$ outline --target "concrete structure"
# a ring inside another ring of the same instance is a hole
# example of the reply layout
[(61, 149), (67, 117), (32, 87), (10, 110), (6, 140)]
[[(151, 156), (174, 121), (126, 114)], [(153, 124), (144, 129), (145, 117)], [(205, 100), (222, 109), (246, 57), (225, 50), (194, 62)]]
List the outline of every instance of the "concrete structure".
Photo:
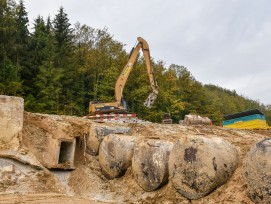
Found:
[(35, 114), (25, 112), (25, 118), (26, 122), (24, 128), (24, 132), (22, 142), (37, 158), (46, 168), (55, 169), (75, 169), (75, 159), (76, 151), (79, 155), (78, 158), (79, 160), (85, 149), (85, 145), (82, 145), (83, 140), (83, 136), (85, 131), (83, 128), (77, 128), (71, 117), (67, 116), (63, 116), (42, 114)]
[(68, 169), (74, 169), (74, 160), (76, 145), (76, 139), (74, 138), (70, 139), (66, 138), (61, 138), (63, 139), (49, 139), (49, 144), (48, 142), (47, 151), (43, 153), (45, 154), (47, 159), (43, 161), (45, 165), (47, 168)]
[[(21, 143), (32, 151), (39, 161), (48, 168), (74, 169), (74, 159), (76, 147), (76, 137), (82, 135), (72, 130), (73, 122), (69, 123), (59, 116), (53, 116), (38, 114), (32, 114), (31, 118), (29, 113), (24, 113), (24, 102), (23, 98), (11, 96), (0, 95), (0, 150), (15, 150), (19, 149)], [(30, 123), (26, 123), (23, 128), (24, 115)], [(36, 129), (41, 129), (43, 134), (37, 134)], [(28, 135), (25, 138), (23, 134)], [(52, 122), (48, 122), (49, 118)]]
[(16, 143), (19, 143), (19, 137), (22, 131), (23, 125), (24, 102), (23, 98), (11, 96), (0, 95), (0, 149), (10, 148), (11, 142), (14, 147), (14, 140), (16, 140), (15, 144)]

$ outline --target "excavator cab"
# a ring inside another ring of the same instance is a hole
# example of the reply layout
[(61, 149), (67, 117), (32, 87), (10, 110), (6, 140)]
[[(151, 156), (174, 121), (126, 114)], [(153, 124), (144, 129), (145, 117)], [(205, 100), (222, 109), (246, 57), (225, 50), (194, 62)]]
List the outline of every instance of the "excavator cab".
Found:
[(118, 106), (116, 103), (117, 102), (105, 102), (97, 101), (93, 102), (95, 101), (90, 101), (89, 106), (89, 111), (90, 115), (101, 114), (118, 113), (127, 113), (127, 108), (121, 105)]

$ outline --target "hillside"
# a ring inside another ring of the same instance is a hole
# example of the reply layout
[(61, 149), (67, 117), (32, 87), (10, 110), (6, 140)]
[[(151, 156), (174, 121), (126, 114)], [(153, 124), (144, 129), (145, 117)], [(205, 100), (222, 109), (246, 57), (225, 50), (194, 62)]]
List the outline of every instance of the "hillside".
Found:
[[(114, 101), (114, 88), (116, 80), (127, 61), (129, 54), (126, 50), (125, 42), (120, 42), (116, 39), (105, 29), (97, 29), (78, 23), (74, 25), (70, 24), (68, 15), (62, 6), (53, 18), (39, 16), (35, 19), (29, 19), (23, 1), (17, 4), (9, 0), (0, 4), (3, 15), (0, 36), (0, 94), (22, 96), (25, 100), (25, 110), (33, 112), (82, 116), (88, 114), (88, 105), (91, 100)], [(164, 112), (170, 112), (176, 124), (185, 114), (193, 113), (210, 117), (216, 125), (221, 124), (223, 115), (254, 108), (258, 108), (265, 112), (269, 122), (271, 117), (270, 107), (262, 105), (257, 101), (240, 96), (233, 90), (228, 90), (212, 85), (204, 85), (197, 81), (187, 67), (173, 64), (167, 67), (161, 59), (151, 60), (159, 87), (159, 95), (154, 107), (148, 111), (142, 104), (151, 90), (143, 58), (139, 57), (134, 66), (124, 90), (124, 96), (128, 103), (130, 112), (137, 113), (141, 118), (155, 122), (161, 122)], [(28, 26), (29, 22), (35, 23)], [(29, 28), (33, 28), (30, 33)], [(152, 50), (152, 44), (149, 49)]]

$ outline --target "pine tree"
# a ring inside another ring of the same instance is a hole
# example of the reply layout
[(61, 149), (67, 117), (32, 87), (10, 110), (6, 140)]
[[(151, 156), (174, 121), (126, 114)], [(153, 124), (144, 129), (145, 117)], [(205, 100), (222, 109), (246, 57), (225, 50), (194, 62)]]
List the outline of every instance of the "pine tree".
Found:
[(17, 53), (16, 60), (17, 66), (21, 66), (20, 65), (27, 57), (26, 52), (27, 54), (27, 48), (29, 39), (28, 22), (29, 22), (28, 19), (27, 12), (26, 12), (24, 4), (22, 0), (20, 0), (19, 5), (17, 5), (16, 10), (16, 42), (17, 46), (16, 49)]
[[(28, 61), (29, 57), (29, 48), (28, 50), (29, 42), (28, 19), (27, 13), (24, 5), (23, 0), (20, 0), (18, 5), (16, 7), (16, 19), (15, 17), (16, 25), (16, 44), (15, 48), (16, 50), (16, 54), (14, 55), (15, 59), (14, 60), (14, 64), (16, 64), (17, 71), (20, 76), (23, 76), (24, 71), (28, 69), (28, 66), (30, 62)], [(25, 78), (21, 77), (22, 80), (25, 80)]]
[(55, 65), (58, 67), (64, 67), (68, 64), (67, 60), (71, 58), (72, 52), (72, 42), (73, 36), (72, 34), (73, 30), (71, 29), (71, 25), (68, 18), (66, 13), (64, 12), (64, 8), (60, 7), (59, 11), (55, 18), (53, 22), (53, 26), (55, 38), (56, 48), (56, 60)]
[(54, 50), (49, 50), (48, 47), (54, 46), (54, 41), (52, 31), (48, 31), (43, 17), (39, 16), (34, 20), (34, 32), (30, 34), (29, 47), (29, 60), (28, 58), (29, 63), (27, 67), (21, 71), (21, 75), (24, 80), (24, 85), (25, 105), (25, 109), (29, 111), (43, 112), (38, 103), (38, 94), (41, 92), (40, 87), (37, 87), (37, 77), (40, 71), (40, 66), (42, 66), (45, 62), (49, 60), (50, 56), (54, 53)]
[(54, 30), (56, 54), (55, 61), (55, 67), (60, 68), (58, 69), (63, 69), (65, 74), (62, 80), (62, 92), (60, 101), (62, 105), (61, 109), (67, 114), (73, 115), (78, 114), (82, 114), (82, 110), (84, 105), (83, 79), (82, 75), (78, 70), (78, 66), (74, 57), (73, 34), (73, 30), (70, 23), (67, 15), (64, 11), (63, 7), (60, 7), (59, 11), (55, 18), (53, 22), (53, 30)]
[(1, 61), (0, 66), (0, 94), (7, 95), (18, 95), (19, 92), (20, 94), (21, 88), (21, 83), (18, 78), (16, 66), (5, 56), (4, 57), (3, 61)]
[(16, 2), (9, 0), (0, 0), (0, 93), (8, 95), (18, 95), (21, 91), (21, 84), (18, 73), (18, 70), (16, 66), (16, 61), (13, 59), (16, 54), (16, 46), (17, 48), (16, 40), (16, 19), (15, 21), (16, 15)]
[[(64, 112), (61, 111), (60, 99), (62, 91), (62, 86), (61, 81), (64, 75), (62, 68), (55, 67), (55, 51), (54, 36), (50, 32), (46, 37), (46, 42), (45, 46), (42, 50), (45, 58), (40, 66), (38, 67), (39, 71), (36, 78), (35, 82), (35, 86), (38, 90), (37, 97), (37, 101), (38, 103), (37, 108), (40, 112), (59, 114)], [(41, 28), (46, 34), (46, 27), (43, 21)]]
[(15, 51), (16, 45), (16, 19), (15, 21), (16, 15), (16, 4), (14, 1), (10, 0), (0, 0), (0, 28), (0, 55), (1, 59), (0, 63), (6, 57), (10, 59), (16, 54), (16, 49)]
[(35, 98), (38, 91), (33, 85), (39, 71), (39, 67), (43, 62), (46, 58), (46, 56), (45, 49), (48, 43), (48, 35), (46, 32), (45, 22), (41, 16), (38, 16), (34, 21), (34, 31), (31, 35), (31, 37), (29, 41), (29, 52), (28, 56), (29, 56), (28, 62), (29, 60), (28, 66), (24, 68), (21, 72), (21, 76), (24, 81), (24, 85), (25, 95), (32, 94)]

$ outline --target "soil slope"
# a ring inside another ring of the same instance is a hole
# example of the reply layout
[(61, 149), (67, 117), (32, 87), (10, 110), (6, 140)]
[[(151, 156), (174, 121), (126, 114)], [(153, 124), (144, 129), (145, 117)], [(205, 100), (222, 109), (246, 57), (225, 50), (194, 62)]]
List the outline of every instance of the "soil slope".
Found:
[[(152, 123), (134, 124), (118, 124), (110, 123), (105, 125), (112, 126), (121, 125), (131, 127), (132, 131), (128, 134), (149, 138), (166, 140), (176, 142), (178, 138), (188, 135), (202, 135), (209, 138), (215, 137), (219, 137), (231, 143), (237, 147), (240, 159), (239, 164), (235, 172), (228, 182), (205, 197), (197, 200), (189, 200), (183, 197), (175, 190), (170, 181), (160, 189), (152, 192), (144, 192), (133, 178), (133, 173), (130, 166), (125, 174), (120, 178), (109, 180), (105, 178), (101, 171), (98, 159), (98, 156), (94, 156), (84, 153), (75, 156), (75, 170), (69, 171), (58, 170), (36, 169), (30, 170), (25, 173), (27, 179), (18, 179), (14, 182), (4, 187), (0, 181), (0, 203), (101, 203), (163, 203), (167, 204), (174, 203), (192, 203), (196, 204), (205, 203), (252, 203), (246, 193), (246, 187), (243, 181), (242, 170), (244, 157), (252, 145), (265, 138), (271, 137), (271, 132), (267, 130), (265, 131), (232, 130), (214, 126), (182, 126), (178, 124), (156, 124)], [(38, 140), (49, 132), (55, 129), (57, 119), (61, 118), (62, 124), (69, 124), (74, 130), (66, 130), (66, 133), (73, 132), (81, 135), (83, 139), (88, 133), (88, 129), (92, 122), (86, 119), (64, 116), (56, 116), (40, 114), (25, 113), (24, 120), (23, 134), (21, 147), (26, 155), (35, 155), (35, 151), (47, 151), (42, 146), (43, 141), (40, 141), (38, 149), (32, 149), (27, 147), (32, 140)], [(18, 168), (15, 163), (18, 172), (24, 170)], [(58, 134), (65, 134), (62, 131)], [(0, 155), (0, 160), (4, 157)], [(23, 190), (25, 185), (27, 189)], [(32, 174), (28, 173), (32, 170)]]

